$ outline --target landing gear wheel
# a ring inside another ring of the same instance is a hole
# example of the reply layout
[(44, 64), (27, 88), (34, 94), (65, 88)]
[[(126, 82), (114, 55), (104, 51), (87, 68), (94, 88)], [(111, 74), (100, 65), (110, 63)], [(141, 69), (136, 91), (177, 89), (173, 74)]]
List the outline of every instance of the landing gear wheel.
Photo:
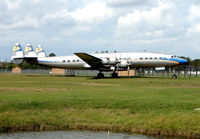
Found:
[(104, 74), (100, 72), (100, 73), (97, 74), (97, 78), (104, 78)]
[(174, 79), (178, 78), (176, 77), (178, 76), (174, 74), (172, 77)]
[(114, 72), (112, 74), (112, 78), (118, 78), (118, 73)]

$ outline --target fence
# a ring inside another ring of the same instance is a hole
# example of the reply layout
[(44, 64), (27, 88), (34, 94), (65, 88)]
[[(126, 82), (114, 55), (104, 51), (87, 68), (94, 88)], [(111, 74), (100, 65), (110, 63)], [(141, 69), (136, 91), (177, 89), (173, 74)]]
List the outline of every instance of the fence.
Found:
[[(66, 75), (71, 76), (98, 76), (96, 75), (100, 72), (99, 71), (95, 70), (66, 70)], [(105, 76), (110, 76), (112, 73), (113, 72), (103, 72)]]
[(200, 75), (200, 69), (192, 69), (176, 70), (172, 70), (174, 71), (167, 70), (159, 71), (147, 69), (139, 69), (135, 71), (135, 76), (150, 77), (170, 77), (174, 75), (178, 76), (179, 77), (199, 77)]
[[(192, 77), (200, 77), (200, 69), (190, 69), (178, 71), (171, 71), (167, 70), (163, 71), (158, 71), (151, 69), (146, 69), (143, 68), (135, 70), (135, 76), (146, 77), (170, 77), (175, 74), (179, 77), (187, 78), (187, 77), (191, 78)], [(67, 76), (96, 76), (99, 72), (100, 71), (94, 70), (71, 70), (67, 69), (65, 73), (66, 73)], [(22, 74), (51, 74), (51, 69), (22, 69)], [(13, 71), (10, 69), (0, 69), (0, 73), (10, 73)], [(103, 72), (105, 76), (111, 76), (112, 72)]]
[[(66, 69), (65, 72), (66, 75), (69, 76), (96, 76), (99, 72), (100, 71), (94, 70), (72, 70)], [(50, 69), (22, 69), (21, 72), (23, 74), (52, 74), (52, 70)], [(12, 70), (10, 69), (0, 69), (0, 73), (12, 73)], [(110, 76), (112, 72), (103, 72), (105, 76)]]

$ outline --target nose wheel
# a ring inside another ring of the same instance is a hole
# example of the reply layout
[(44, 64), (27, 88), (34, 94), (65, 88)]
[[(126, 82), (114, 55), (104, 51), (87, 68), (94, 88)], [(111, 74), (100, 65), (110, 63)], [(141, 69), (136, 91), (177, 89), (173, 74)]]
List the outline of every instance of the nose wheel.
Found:
[(178, 78), (177, 77), (177, 75), (175, 74), (171, 77), (174, 79)]

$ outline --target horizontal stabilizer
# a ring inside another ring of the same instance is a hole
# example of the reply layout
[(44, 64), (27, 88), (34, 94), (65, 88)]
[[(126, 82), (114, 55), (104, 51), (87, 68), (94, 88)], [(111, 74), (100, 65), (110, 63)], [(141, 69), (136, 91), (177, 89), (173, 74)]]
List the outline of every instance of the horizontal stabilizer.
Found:
[(102, 67), (103, 67), (102, 60), (101, 59), (94, 56), (90, 55), (86, 53), (73, 53), (76, 55), (84, 61), (94, 69), (98, 69)]

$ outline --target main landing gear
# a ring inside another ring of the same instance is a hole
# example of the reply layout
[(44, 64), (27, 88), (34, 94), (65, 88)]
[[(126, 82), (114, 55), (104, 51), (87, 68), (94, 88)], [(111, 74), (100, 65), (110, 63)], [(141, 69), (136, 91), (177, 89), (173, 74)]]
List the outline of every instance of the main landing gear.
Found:
[[(104, 74), (101, 72), (100, 71), (97, 75), (97, 77), (98, 79), (103, 78), (104, 78)], [(113, 72), (111, 76), (113, 77), (111, 78), (118, 78), (118, 73), (117, 72)]]
[(97, 74), (97, 78), (104, 78), (104, 74), (101, 72)]
[(118, 73), (114, 72), (112, 74), (112, 78), (118, 78)]

